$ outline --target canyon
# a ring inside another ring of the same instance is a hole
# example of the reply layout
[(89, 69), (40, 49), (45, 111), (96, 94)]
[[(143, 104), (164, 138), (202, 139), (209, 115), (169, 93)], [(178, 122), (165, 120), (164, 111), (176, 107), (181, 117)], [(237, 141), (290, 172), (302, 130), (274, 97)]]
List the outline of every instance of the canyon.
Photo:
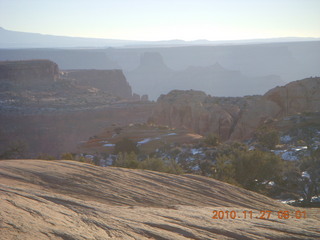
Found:
[(218, 136), (222, 141), (237, 140), (244, 140), (252, 137), (255, 130), (265, 122), (276, 121), (288, 116), (304, 112), (318, 112), (320, 104), (320, 78), (309, 78), (292, 82), (284, 86), (271, 89), (263, 95), (254, 95), (242, 97), (216, 97), (208, 95), (202, 91), (190, 90), (175, 90), (160, 96), (157, 102), (150, 102), (147, 97), (142, 97), (133, 93), (130, 85), (121, 70), (59, 70), (57, 64), (48, 60), (31, 60), (12, 62), (6, 61), (0, 63), (1, 99), (0, 132), (1, 152), (17, 144), (23, 145), (28, 157), (35, 157), (44, 154), (49, 154), (57, 157), (64, 152), (78, 152), (81, 144), (88, 142), (91, 137), (102, 134), (105, 130), (137, 123), (145, 123), (172, 128), (179, 128), (192, 134), (198, 134), (204, 136), (211, 134)]
[(25, 148), (26, 156), (35, 157), (45, 153), (58, 157), (62, 152), (76, 151), (77, 145), (103, 130), (107, 126), (113, 124), (128, 124), (132, 122), (143, 122), (147, 120), (151, 110), (151, 104), (145, 101), (141, 103), (140, 96), (135, 97), (121, 70), (59, 70), (57, 64), (48, 60), (27, 60), (29, 61), (0, 62), (0, 98), (1, 102), (0, 109), (0, 132), (1, 152), (17, 144), (21, 145)]

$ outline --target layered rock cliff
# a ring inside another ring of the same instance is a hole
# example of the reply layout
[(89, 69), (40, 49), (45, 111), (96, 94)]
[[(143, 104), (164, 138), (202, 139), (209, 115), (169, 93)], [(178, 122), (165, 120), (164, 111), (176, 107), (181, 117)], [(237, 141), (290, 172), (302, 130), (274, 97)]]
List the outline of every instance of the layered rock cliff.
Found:
[(113, 95), (128, 99), (132, 98), (132, 92), (131, 87), (127, 81), (122, 71), (123, 70), (74, 70), (72, 71), (66, 71), (68, 77), (76, 80), (80, 85), (84, 85), (94, 87)]
[(234, 139), (243, 139), (249, 137), (258, 126), (269, 119), (280, 118), (301, 112), (315, 112), (320, 111), (320, 78), (309, 78), (303, 80), (292, 82), (282, 87), (277, 87), (269, 91), (264, 96), (251, 96), (235, 98), (231, 98), (211, 97), (200, 91), (173, 91), (166, 95), (162, 95), (158, 100), (151, 119), (149, 120), (159, 124), (168, 125), (172, 127), (185, 127), (203, 135), (210, 133), (218, 134), (222, 140)]
[(22, 141), (27, 156), (34, 157), (43, 153), (54, 155), (76, 150), (76, 145), (101, 131), (106, 127), (114, 123), (127, 124), (133, 122), (145, 122), (150, 115), (151, 107), (147, 101), (140, 104), (131, 100), (132, 96), (131, 88), (120, 70), (82, 70), (69, 72), (70, 76), (64, 72), (60, 72), (56, 63), (46, 60), (34, 60), (30, 61), (0, 62), (0, 155)]
[(57, 64), (51, 61), (47, 60), (27, 60), (25, 61), (4, 61), (0, 62), (0, 81), (4, 81), (23, 82), (48, 81), (52, 81), (56, 80), (59, 76), (59, 69)]

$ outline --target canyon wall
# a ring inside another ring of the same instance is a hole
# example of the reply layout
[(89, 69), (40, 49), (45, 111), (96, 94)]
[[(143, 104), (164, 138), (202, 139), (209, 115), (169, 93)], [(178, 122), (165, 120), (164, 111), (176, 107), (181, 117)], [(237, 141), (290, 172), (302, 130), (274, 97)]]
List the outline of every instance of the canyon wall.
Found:
[(32, 60), (24, 61), (0, 62), (0, 155), (9, 149), (14, 148), (17, 144), (24, 146), (25, 157), (36, 157), (42, 154), (58, 156), (62, 153), (77, 151), (77, 145), (100, 132), (105, 128), (113, 124), (123, 125), (138, 122), (146, 122), (151, 113), (152, 104), (146, 101), (144, 103), (132, 101), (132, 95), (131, 88), (121, 70), (97, 70), (59, 71), (58, 65), (48, 60)]
[(131, 87), (127, 81), (122, 71), (123, 70), (73, 70), (65, 71), (67, 78), (71, 78), (76, 80), (78, 84), (83, 85), (94, 87), (106, 92), (112, 95), (128, 99), (132, 98), (132, 92)]
[(41, 81), (43, 82), (48, 81), (52, 81), (56, 80), (59, 76), (59, 69), (57, 64), (51, 61), (47, 60), (27, 60), (25, 61), (4, 61), (0, 62), (0, 81), (26, 82), (32, 82), (32, 83)]
[(261, 124), (268, 120), (276, 119), (303, 112), (316, 112), (320, 111), (320, 78), (309, 78), (303, 80), (292, 82), (284, 86), (272, 89), (262, 96), (249, 96), (236, 98), (216, 97), (211, 97), (200, 91), (172, 91), (166, 95), (162, 95), (158, 100), (150, 121), (159, 124), (167, 125), (171, 127), (184, 127), (203, 135), (211, 133), (218, 135), (223, 140), (231, 140), (244, 139), (250, 137), (255, 129)]

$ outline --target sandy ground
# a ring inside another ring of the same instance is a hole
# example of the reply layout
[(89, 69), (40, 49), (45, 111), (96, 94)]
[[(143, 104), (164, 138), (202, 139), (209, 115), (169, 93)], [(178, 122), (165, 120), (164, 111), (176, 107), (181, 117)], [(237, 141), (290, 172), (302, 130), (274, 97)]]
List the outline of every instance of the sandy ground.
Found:
[[(14, 160), (0, 161), (0, 240), (23, 239), (52, 239), (75, 240), (94, 239), (98, 240), (111, 239), (195, 239), (203, 240), (208, 239), (320, 239), (320, 209), (301, 209), (288, 206), (261, 195), (232, 186), (209, 178), (193, 175), (174, 175), (150, 171), (115, 168), (104, 168), (82, 163), (70, 161)], [(290, 215), (289, 219), (279, 219), (277, 211), (289, 211)], [(214, 211), (224, 211), (224, 216), (220, 219), (213, 219)], [(296, 219), (296, 211), (306, 211), (306, 218)], [(234, 211), (231, 220), (231, 215), (227, 215), (226, 211)], [(269, 214), (263, 215), (264, 211), (273, 211)]]

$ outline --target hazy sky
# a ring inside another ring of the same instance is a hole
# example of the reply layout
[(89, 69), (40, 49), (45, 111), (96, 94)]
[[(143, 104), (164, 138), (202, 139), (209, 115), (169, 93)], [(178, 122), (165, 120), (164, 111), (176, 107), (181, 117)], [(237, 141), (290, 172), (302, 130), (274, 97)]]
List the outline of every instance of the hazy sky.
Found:
[(139, 40), (166, 40), (173, 39), (194, 40), (198, 39), (223, 40), (284, 37), (320, 37), (320, 0), (0, 0), (0, 26), (9, 30), (57, 35)]

